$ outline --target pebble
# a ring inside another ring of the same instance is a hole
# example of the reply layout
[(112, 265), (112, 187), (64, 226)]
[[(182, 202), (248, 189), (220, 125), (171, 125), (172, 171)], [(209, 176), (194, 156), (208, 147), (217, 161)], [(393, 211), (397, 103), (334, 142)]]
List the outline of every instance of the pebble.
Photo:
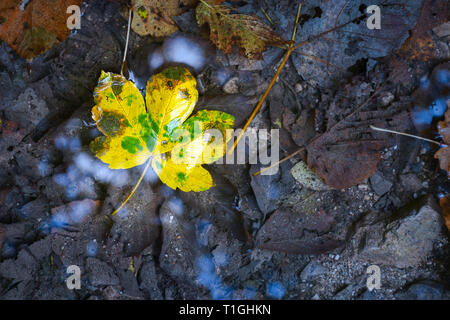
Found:
[(358, 184), (358, 189), (365, 191), (369, 190), (368, 189), (368, 185), (366, 184), (360, 184), (359, 186)]
[(239, 89), (238, 85), (239, 79), (238, 77), (233, 77), (227, 81), (223, 87), (223, 91), (228, 94), (235, 94), (239, 93)]
[(387, 93), (383, 94), (380, 100), (382, 106), (387, 106), (393, 101), (395, 97), (394, 96), (391, 92), (385, 92)]

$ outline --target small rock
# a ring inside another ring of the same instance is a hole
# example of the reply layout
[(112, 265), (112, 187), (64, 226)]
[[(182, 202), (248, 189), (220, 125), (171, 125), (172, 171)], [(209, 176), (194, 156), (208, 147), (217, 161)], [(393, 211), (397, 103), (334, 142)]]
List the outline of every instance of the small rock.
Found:
[(44, 100), (37, 96), (36, 92), (31, 88), (27, 88), (18, 98), (15, 102), (11, 107), (6, 109), (5, 113), (7, 118), (10, 120), (18, 121), (22, 128), (23, 127), (29, 130), (33, 128), (48, 115), (49, 111), (47, 104)]
[(376, 173), (370, 177), (370, 183), (372, 188), (375, 192), (377, 195), (381, 196), (388, 192), (389, 192), (393, 185), (393, 183), (386, 179), (380, 174)]
[(433, 31), (436, 35), (440, 38), (446, 37), (450, 35), (450, 22), (445, 22), (447, 23), (441, 24), (441, 25), (434, 28)]
[(446, 236), (442, 233), (445, 228), (441, 214), (427, 204), (420, 209), (418, 213), (409, 216), (399, 221), (396, 221), (386, 226), (384, 230), (390, 230), (380, 239), (377, 238), (372, 241), (367, 240), (368, 244), (363, 250), (361, 256), (362, 258), (377, 264), (382, 264), (393, 265), (399, 268), (417, 266), (426, 261), (428, 257), (432, 256), (434, 247), (439, 243), (443, 244), (447, 243)]
[(239, 92), (239, 88), (238, 84), (239, 82), (239, 78), (237, 77), (233, 77), (227, 81), (223, 87), (223, 91), (228, 94), (238, 94)]
[(49, 207), (48, 200), (42, 197), (41, 197), (37, 199), (30, 202), (29, 202), (20, 208), (18, 212), (20, 217), (23, 219), (43, 219), (48, 216), (49, 212)]
[(358, 189), (363, 191), (367, 191), (368, 189), (368, 185), (366, 184), (360, 184), (359, 186), (358, 184)]
[(326, 269), (320, 263), (312, 261), (304, 268), (300, 275), (300, 279), (304, 281), (311, 281), (316, 279), (317, 277), (326, 273)]
[(161, 268), (171, 276), (176, 279), (194, 281), (196, 276), (195, 265), (195, 261), (198, 251), (197, 242), (195, 238), (195, 231), (192, 223), (185, 218), (186, 211), (183, 211), (182, 205), (178, 198), (170, 198), (163, 203), (160, 210), (160, 216), (162, 227), (162, 234), (163, 242), (159, 259)]
[(394, 100), (395, 96), (390, 92), (385, 92), (380, 98), (381, 105), (385, 107), (387, 106)]
[(328, 190), (328, 188), (316, 174), (311, 170), (308, 167), (304, 161), (299, 161), (291, 170), (292, 176), (301, 184), (307, 188), (313, 190), (317, 191)]
[(86, 272), (89, 273), (88, 279), (91, 285), (96, 286), (110, 286), (119, 285), (120, 281), (118, 277), (114, 272), (112, 268), (106, 263), (98, 259), (89, 257), (86, 261)]
[(399, 293), (395, 296), (399, 299), (410, 300), (439, 300), (448, 299), (450, 295), (450, 292), (446, 292), (443, 285), (431, 282), (424, 282), (420, 283), (416, 283), (410, 286), (404, 293)]
[(163, 295), (158, 285), (158, 280), (156, 272), (154, 260), (152, 256), (146, 256), (144, 259), (143, 264), (139, 272), (138, 278), (139, 284), (139, 288), (143, 291), (146, 298), (153, 300), (159, 300), (163, 299)]
[(298, 93), (300, 93), (303, 89), (302, 85), (299, 83), (298, 82), (295, 86), (295, 91)]

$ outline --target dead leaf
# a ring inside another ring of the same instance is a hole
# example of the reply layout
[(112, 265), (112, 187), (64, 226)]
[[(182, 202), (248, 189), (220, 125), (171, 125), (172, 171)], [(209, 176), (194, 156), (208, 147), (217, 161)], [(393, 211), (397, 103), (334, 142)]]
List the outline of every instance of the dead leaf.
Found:
[(199, 25), (208, 24), (210, 28), (210, 39), (218, 48), (226, 53), (232, 53), (233, 45), (238, 45), (242, 55), (250, 59), (262, 59), (262, 52), (266, 50), (266, 46), (270, 45), (275, 46), (282, 46), (288, 43), (273, 31), (270, 27), (265, 24), (256, 15), (232, 14), (232, 7), (214, 4), (213, 1), (202, 0), (196, 10), (196, 17)]
[(431, 34), (431, 30), (436, 27), (447, 21), (449, 13), (448, 0), (425, 0), (422, 5), (419, 18), (415, 28), (410, 33), (410, 37), (405, 42), (399, 50), (399, 55), (405, 59), (423, 61), (428, 61), (434, 58), (435, 54), (435, 46)]
[[(296, 38), (297, 42), (306, 41), (311, 35), (315, 35), (350, 21), (354, 21), (331, 33), (309, 43), (296, 50), (292, 55), (293, 64), (303, 79), (316, 83), (322, 87), (327, 87), (342, 76), (345, 70), (356, 64), (364, 59), (386, 57), (399, 48), (409, 35), (408, 31), (412, 29), (417, 23), (417, 13), (421, 5), (422, 0), (410, 0), (405, 3), (399, 4), (392, 1), (380, 0), (369, 1), (365, 0), (335, 0), (315, 2), (303, 1), (300, 22)], [(378, 5), (381, 10), (381, 29), (367, 29), (367, 18), (357, 19), (366, 13), (366, 8), (371, 5)], [(326, 65), (313, 57), (326, 61), (330, 66)]]
[(368, 127), (372, 125), (387, 129), (391, 128), (398, 131), (407, 132), (412, 126), (408, 112), (404, 111), (409, 107), (409, 101), (401, 101), (396, 104), (391, 105), (388, 110), (379, 110), (359, 111), (344, 117), (334, 125), (329, 126), (325, 133), (316, 137), (306, 146), (308, 166), (315, 169), (317, 174), (330, 186), (337, 189), (347, 188), (357, 184), (374, 174), (381, 159), (381, 150), (392, 145), (395, 138), (384, 133), (375, 132)]
[(333, 225), (336, 223), (333, 217), (322, 211), (312, 214), (308, 214), (297, 212), (293, 212), (286, 209), (279, 209), (273, 213), (267, 221), (259, 231), (256, 237), (256, 246), (263, 249), (299, 254), (321, 254), (332, 250), (342, 245), (343, 242), (329, 234)]
[(440, 198), (439, 202), (442, 209), (442, 212), (445, 223), (449, 231), (450, 229), (450, 196), (447, 196)]
[(179, 30), (175, 22), (173, 21), (172, 16), (177, 16), (185, 12), (190, 8), (195, 6), (198, 0), (132, 0), (133, 10), (133, 18), (131, 28), (137, 33), (142, 36), (150, 35), (156, 37), (165, 37)]
[(0, 4), (0, 39), (6, 42), (22, 57), (26, 59), (31, 59), (47, 51), (57, 43), (66, 39), (69, 35), (70, 31), (67, 27), (67, 19), (69, 16), (66, 11), (69, 6), (74, 5), (79, 5), (84, 1), (80, 0), (60, 0), (49, 4), (49, 0), (32, 0), (28, 1), (8, 0), (2, 0)]
[(450, 149), (447, 144), (450, 144), (450, 109), (448, 109), (445, 114), (445, 120), (438, 123), (438, 129), (441, 136), (443, 140), (446, 145), (442, 147), (435, 153), (434, 157), (439, 160), (440, 166), (441, 169), (447, 171), (448, 175), (450, 171)]

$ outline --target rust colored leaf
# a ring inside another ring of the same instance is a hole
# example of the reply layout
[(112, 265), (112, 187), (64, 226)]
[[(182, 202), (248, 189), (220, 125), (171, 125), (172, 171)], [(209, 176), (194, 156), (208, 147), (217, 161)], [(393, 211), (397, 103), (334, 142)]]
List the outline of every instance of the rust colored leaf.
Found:
[(191, 7), (195, 6), (198, 0), (132, 0), (133, 12), (132, 29), (141, 36), (151, 35), (157, 37), (163, 37), (169, 35), (179, 30), (176, 24), (171, 17), (182, 14)]
[(450, 230), (450, 196), (448, 196), (440, 198), (440, 205), (442, 209), (442, 212), (445, 223), (448, 229)]
[(446, 0), (425, 0), (422, 5), (419, 18), (415, 28), (410, 33), (410, 37), (407, 39), (399, 50), (400, 56), (406, 59), (418, 61), (430, 61), (435, 55), (435, 46), (431, 34), (432, 29), (440, 25), (448, 20), (449, 8), (449, 2)]
[(441, 169), (449, 172), (450, 166), (450, 149), (447, 144), (450, 144), (450, 109), (448, 109), (445, 114), (445, 120), (438, 123), (438, 129), (441, 136), (443, 140), (446, 145), (440, 148), (436, 153), (434, 157), (439, 160), (440, 166)]
[(392, 135), (375, 132), (369, 128), (369, 125), (406, 132), (412, 127), (408, 111), (403, 111), (409, 105), (407, 101), (406, 106), (399, 102), (397, 107), (391, 105), (388, 110), (361, 111), (351, 114), (330, 128), (323, 134), (312, 140), (306, 147), (307, 153), (307, 162), (310, 168), (314, 168), (319, 176), (330, 186), (337, 189), (347, 188), (357, 184), (375, 173), (381, 157), (381, 150), (393, 144)]
[(256, 246), (263, 249), (299, 254), (320, 254), (335, 249), (343, 244), (342, 240), (337, 239), (330, 234), (330, 231), (335, 222), (334, 218), (322, 211), (312, 214), (299, 213), (290, 211), (286, 209), (280, 209), (274, 212), (258, 233), (256, 239)]
[(269, 27), (260, 20), (256, 15), (234, 14), (231, 7), (215, 4), (215, 1), (202, 0), (196, 10), (196, 17), (199, 25), (208, 24), (210, 28), (210, 39), (218, 48), (226, 53), (232, 53), (233, 45), (238, 45), (242, 55), (250, 59), (262, 59), (262, 52), (266, 50), (266, 46), (270, 45), (275, 46), (283, 46), (289, 42), (284, 40)]
[(80, 5), (84, 0), (61, 0), (57, 1), (39, 0), (22, 1), (12, 0), (2, 0), (0, 4), (0, 39), (6, 42), (22, 57), (26, 59), (31, 59), (47, 51), (57, 43), (66, 39), (69, 35), (70, 31), (67, 27), (67, 20), (69, 16), (67, 13), (67, 8), (72, 5)]

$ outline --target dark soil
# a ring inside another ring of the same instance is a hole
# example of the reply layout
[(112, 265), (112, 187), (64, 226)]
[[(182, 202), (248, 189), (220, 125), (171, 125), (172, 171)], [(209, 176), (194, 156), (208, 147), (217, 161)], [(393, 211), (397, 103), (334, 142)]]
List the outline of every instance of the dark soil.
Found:
[[(143, 170), (142, 166), (127, 170), (110, 170), (91, 153), (88, 143), (100, 134), (91, 118), (92, 94), (101, 70), (119, 73), (125, 44), (127, 23), (117, 2), (93, 0), (83, 6), (82, 28), (29, 64), (14, 53), (6, 43), (0, 42), (0, 284), (0, 299), (450, 299), (450, 259), (449, 232), (444, 223), (438, 199), (449, 193), (448, 177), (434, 157), (437, 147), (416, 139), (369, 131), (368, 123), (438, 139), (435, 123), (442, 118), (443, 112), (426, 128), (418, 128), (411, 111), (416, 107), (426, 108), (439, 92), (440, 88), (431, 74), (448, 69), (450, 31), (442, 23), (431, 31), (435, 51), (427, 61), (416, 61), (403, 57), (398, 51), (418, 22), (420, 13), (430, 1), (410, 1), (402, 8), (385, 6), (389, 13), (404, 17), (402, 29), (386, 30), (384, 34), (394, 36), (388, 41), (358, 33), (366, 22), (359, 20), (353, 23), (345, 36), (339, 33), (326, 36), (340, 41), (317, 40), (291, 56), (251, 127), (258, 129), (280, 129), (280, 158), (304, 146), (304, 152), (281, 164), (277, 174), (252, 176), (262, 164), (208, 165), (217, 186), (200, 193), (174, 191), (162, 184), (154, 172), (150, 172), (124, 210), (114, 216), (110, 215), (131, 190)], [(284, 54), (281, 48), (268, 48), (262, 61), (250, 61), (235, 53), (228, 55), (218, 51), (203, 37), (206, 32), (195, 24), (194, 11), (190, 10), (176, 19), (181, 31), (167, 39), (154, 39), (131, 33), (128, 67), (140, 88), (152, 74), (171, 62), (154, 71), (148, 64), (148, 57), (177, 36), (189, 37), (203, 48), (206, 59), (201, 67), (190, 68), (197, 77), (200, 96), (197, 108), (218, 109), (235, 115), (237, 127), (242, 127), (273, 76)], [(347, 1), (317, 1), (304, 4), (297, 37), (298, 42), (358, 15), (367, 1), (355, 1), (355, 6), (343, 6)], [(290, 39), (295, 19), (297, 0), (231, 2), (242, 13), (256, 13), (268, 23), (260, 8), (264, 7), (274, 22), (274, 29), (286, 39)], [(302, 162), (318, 164), (317, 173), (327, 175), (327, 187), (318, 179), (316, 185), (291, 169), (301, 167)], [(71, 290), (66, 287), (67, 269), (72, 264), (81, 268), (81, 290)], [(367, 267), (378, 265), (381, 271), (381, 288), (370, 291), (367, 287)], [(381, 162), (373, 161), (371, 150), (361, 161), (361, 147), (381, 141)], [(331, 173), (318, 166), (337, 158)], [(421, 85), (427, 78), (438, 91), (428, 92)], [(305, 54), (319, 57), (336, 67), (309, 58)], [(363, 104), (350, 121), (345, 118)], [(350, 144), (369, 137), (367, 144)], [(335, 11), (340, 5), (344, 8), (339, 16)], [(338, 171), (347, 165), (349, 174)]]

